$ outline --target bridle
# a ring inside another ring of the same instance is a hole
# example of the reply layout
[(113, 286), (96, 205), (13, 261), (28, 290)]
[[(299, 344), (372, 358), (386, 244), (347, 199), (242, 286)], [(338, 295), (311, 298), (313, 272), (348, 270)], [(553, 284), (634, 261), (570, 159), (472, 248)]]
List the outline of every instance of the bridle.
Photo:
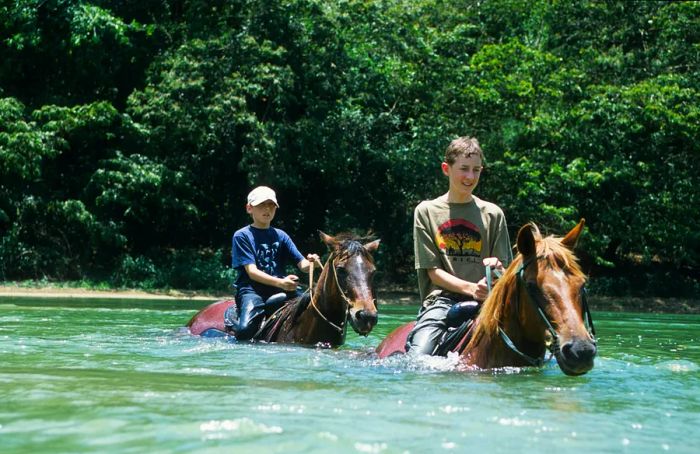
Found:
[[(535, 256), (523, 262), (516, 273), (516, 282), (517, 286), (516, 295), (516, 312), (519, 312), (520, 301), (520, 285), (524, 286), (529, 300), (534, 307), (539, 317), (545, 325), (551, 336), (551, 340), (546, 345), (547, 349), (550, 353), (550, 357), (546, 359), (544, 355), (540, 358), (534, 358), (526, 354), (518, 349), (515, 344), (505, 332), (499, 324), (498, 330), (501, 338), (508, 348), (531, 365), (536, 367), (540, 367), (546, 362), (550, 360), (560, 348), (559, 337), (553, 327), (551, 322), (545, 313), (541, 299), (534, 295), (529, 285), (525, 282), (524, 275), (524, 270), (532, 263), (545, 257), (542, 256)], [(596, 342), (595, 335), (595, 330), (591, 314), (587, 300), (587, 291), (585, 287), (581, 288), (581, 297), (582, 307), (584, 314), (584, 322), (589, 335), (594, 343)], [(490, 266), (486, 266), (486, 275), (489, 294), (492, 286), (492, 271), (498, 278), (502, 274), (497, 270), (492, 270)]]
[[(313, 266), (310, 271), (310, 280), (309, 291), (311, 302), (310, 304), (316, 312), (324, 321), (341, 334), (344, 334), (347, 327), (346, 324), (349, 314), (350, 314), (351, 302), (344, 291), (339, 282), (335, 265), (335, 259), (338, 254), (334, 252), (329, 257), (324, 266), (325, 269), (330, 264), (335, 282), (335, 284), (345, 305), (345, 315), (340, 325), (338, 325), (329, 320), (320, 310), (316, 304), (317, 297), (315, 300), (312, 293), (313, 283)], [(326, 290), (328, 279), (324, 280), (324, 290)]]

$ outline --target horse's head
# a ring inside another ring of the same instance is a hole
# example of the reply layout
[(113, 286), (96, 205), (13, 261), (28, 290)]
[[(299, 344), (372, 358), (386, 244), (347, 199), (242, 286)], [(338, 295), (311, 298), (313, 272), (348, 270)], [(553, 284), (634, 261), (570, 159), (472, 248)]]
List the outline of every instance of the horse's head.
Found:
[(597, 349), (592, 331), (592, 322), (585, 297), (585, 287), (586, 278), (581, 270), (572, 251), (583, 229), (584, 220), (582, 219), (564, 238), (542, 237), (535, 224), (528, 224), (520, 229), (517, 239), (517, 247), (522, 260), (518, 270), (519, 288), (518, 292), (519, 304), (518, 313), (525, 331), (524, 335), (529, 341), (536, 342), (544, 341), (553, 353), (561, 370), (568, 375), (580, 375), (592, 370)]
[(373, 284), (373, 280), (376, 269), (372, 255), (379, 246), (380, 240), (369, 241), (363, 244), (361, 239), (356, 238), (343, 234), (332, 237), (320, 231), (321, 240), (331, 249), (330, 266), (330, 279), (334, 278), (337, 285), (337, 290), (347, 305), (348, 318), (352, 327), (358, 334), (367, 336), (376, 324), (378, 319), (375, 293)]

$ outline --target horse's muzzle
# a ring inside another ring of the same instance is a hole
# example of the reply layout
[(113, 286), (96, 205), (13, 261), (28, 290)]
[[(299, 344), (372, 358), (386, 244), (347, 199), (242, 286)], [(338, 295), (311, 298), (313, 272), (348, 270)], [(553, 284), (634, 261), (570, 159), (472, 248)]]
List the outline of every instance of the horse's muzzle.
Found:
[(350, 320), (354, 330), (360, 335), (367, 336), (372, 330), (377, 323), (378, 319), (377, 311), (370, 311), (362, 309), (351, 313)]
[(585, 374), (593, 368), (594, 364), (594, 359), (597, 353), (597, 347), (595, 342), (589, 339), (578, 339), (576, 338), (565, 342), (555, 354), (558, 365), (565, 374), (575, 376)]

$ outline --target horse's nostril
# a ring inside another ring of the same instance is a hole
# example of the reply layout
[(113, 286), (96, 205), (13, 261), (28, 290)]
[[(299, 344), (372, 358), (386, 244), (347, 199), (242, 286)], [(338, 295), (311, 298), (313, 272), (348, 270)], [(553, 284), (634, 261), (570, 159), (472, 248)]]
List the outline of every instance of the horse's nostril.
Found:
[(567, 358), (579, 361), (589, 361), (593, 359), (597, 353), (597, 349), (595, 344), (591, 342), (581, 341), (572, 341), (564, 344), (561, 348), (563, 355)]
[(358, 320), (364, 323), (371, 324), (376, 324), (378, 318), (376, 313), (372, 313), (364, 310), (362, 310), (358, 312), (356, 316)]
[(597, 352), (597, 348), (595, 342), (581, 342), (582, 346), (580, 355), (583, 359), (588, 360), (592, 360), (596, 356)]
[(572, 343), (570, 342), (566, 342), (561, 348), (562, 352), (565, 357), (570, 357), (571, 355)]

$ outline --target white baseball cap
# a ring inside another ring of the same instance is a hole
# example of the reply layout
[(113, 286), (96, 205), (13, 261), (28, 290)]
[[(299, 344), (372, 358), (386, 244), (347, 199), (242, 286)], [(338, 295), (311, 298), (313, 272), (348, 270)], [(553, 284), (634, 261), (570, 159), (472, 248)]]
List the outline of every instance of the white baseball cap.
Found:
[(256, 206), (268, 200), (272, 201), (277, 207), (279, 207), (274, 190), (266, 186), (260, 186), (255, 188), (248, 194), (247, 199), (247, 203), (252, 206)]

